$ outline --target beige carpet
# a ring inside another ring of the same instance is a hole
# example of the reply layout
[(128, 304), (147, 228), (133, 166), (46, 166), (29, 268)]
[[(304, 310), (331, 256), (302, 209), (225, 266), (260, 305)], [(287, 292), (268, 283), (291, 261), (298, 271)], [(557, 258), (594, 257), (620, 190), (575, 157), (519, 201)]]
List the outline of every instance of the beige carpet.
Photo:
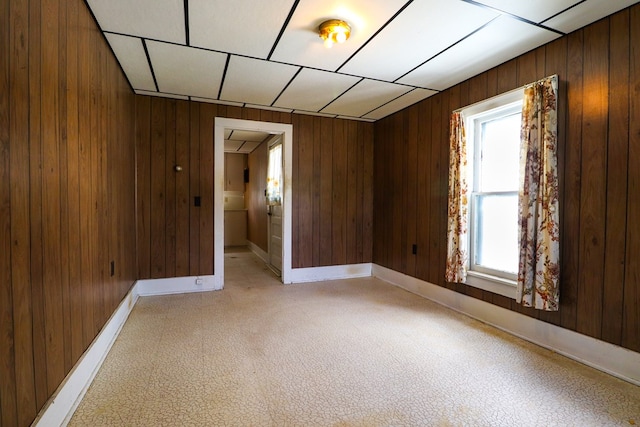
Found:
[(141, 298), (70, 423), (74, 426), (513, 426), (624, 426), (640, 424), (640, 388), (559, 356), (373, 278), (283, 286), (253, 254), (237, 252), (225, 255), (227, 284), (222, 292)]

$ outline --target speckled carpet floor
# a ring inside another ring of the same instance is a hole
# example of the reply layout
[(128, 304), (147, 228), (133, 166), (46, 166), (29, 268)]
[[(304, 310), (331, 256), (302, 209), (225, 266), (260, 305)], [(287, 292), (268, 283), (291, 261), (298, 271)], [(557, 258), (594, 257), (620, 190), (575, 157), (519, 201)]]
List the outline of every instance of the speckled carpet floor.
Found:
[(614, 426), (640, 425), (640, 388), (577, 363), (451, 311), (374, 278), (282, 286), (264, 264), (250, 253), (225, 254), (226, 288), (220, 292), (141, 298), (72, 419), (70, 426)]

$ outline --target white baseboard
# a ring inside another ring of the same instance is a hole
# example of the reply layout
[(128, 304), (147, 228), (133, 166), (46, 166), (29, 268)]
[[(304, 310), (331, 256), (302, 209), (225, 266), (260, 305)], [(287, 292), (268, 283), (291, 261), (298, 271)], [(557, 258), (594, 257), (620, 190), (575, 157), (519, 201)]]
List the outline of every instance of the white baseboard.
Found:
[[(202, 276), (192, 276), (172, 278), (154, 279), (139, 280), (137, 283), (138, 291), (138, 295), (143, 296), (162, 295), (220, 290), (222, 289), (222, 277), (219, 275), (206, 275)], [(201, 280), (202, 284), (197, 284), (197, 280)]]
[(70, 372), (37, 416), (32, 425), (45, 427), (56, 426), (66, 426), (101, 366), (109, 351), (138, 299), (137, 285), (135, 284), (114, 312), (101, 331)]
[(252, 252), (266, 263), (270, 262), (269, 261), (269, 257), (268, 253), (263, 250), (257, 245), (252, 242), (247, 240), (247, 245)]
[(636, 385), (640, 385), (640, 353), (639, 353), (556, 326), (450, 290), (374, 264), (372, 268), (372, 275), (397, 286), (514, 335)]
[(357, 264), (330, 266), (292, 269), (291, 274), (291, 279), (288, 283), (300, 283), (353, 278), (370, 277), (372, 272), (372, 263), (364, 263), (362, 264)]

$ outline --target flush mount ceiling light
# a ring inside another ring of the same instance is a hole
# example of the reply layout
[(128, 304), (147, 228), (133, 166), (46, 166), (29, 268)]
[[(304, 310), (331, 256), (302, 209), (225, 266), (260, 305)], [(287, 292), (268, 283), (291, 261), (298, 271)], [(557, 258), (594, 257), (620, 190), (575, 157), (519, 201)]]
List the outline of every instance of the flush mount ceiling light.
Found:
[(351, 30), (349, 24), (344, 21), (336, 19), (328, 20), (320, 24), (319, 29), (319, 35), (324, 41), (324, 43), (327, 48), (331, 48), (336, 43), (344, 43), (349, 38)]

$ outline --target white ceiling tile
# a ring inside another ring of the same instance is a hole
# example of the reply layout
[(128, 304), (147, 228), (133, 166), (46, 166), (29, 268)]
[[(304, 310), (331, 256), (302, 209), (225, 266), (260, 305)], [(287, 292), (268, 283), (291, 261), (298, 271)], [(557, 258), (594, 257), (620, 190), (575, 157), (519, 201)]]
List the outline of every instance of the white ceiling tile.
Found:
[(133, 88), (143, 90), (155, 91), (156, 89), (141, 39), (135, 37), (131, 37), (107, 33), (105, 35)]
[(87, 0), (92, 11), (102, 30), (112, 32), (133, 35), (153, 39), (183, 44), (186, 40), (184, 9), (184, 0)]
[(250, 153), (261, 144), (262, 141), (259, 142), (247, 141), (242, 145), (240, 151), (246, 153)]
[(396, 84), (365, 79), (321, 111), (325, 113), (333, 113), (339, 115), (358, 117), (362, 116), (388, 102), (402, 95), (413, 88)]
[(147, 46), (152, 65), (160, 91), (210, 98), (217, 98), (227, 56), (225, 54), (163, 43), (148, 41)]
[(161, 97), (168, 98), (183, 100), (189, 100), (188, 96), (181, 95), (177, 94), (159, 92), (153, 91), (139, 90), (135, 90), (134, 92), (139, 95), (144, 95)]
[(233, 130), (225, 128), (224, 131), (224, 138), (225, 140), (229, 139)]
[(414, 89), (406, 94), (386, 104), (366, 115), (363, 118), (378, 120), (412, 105), (437, 93), (434, 91), (423, 89)]
[(296, 109), (315, 112), (320, 110), (329, 103), (359, 81), (358, 77), (343, 75), (324, 71), (309, 69), (303, 69), (281, 95), (274, 105)]
[[(443, 90), (453, 85), (487, 70), (560, 36), (557, 34), (503, 15), (482, 29), (436, 57), (399, 80), (398, 82), (411, 85), (438, 90)], [(493, 52), (487, 56), (486, 52)]]
[(547, 21), (543, 22), (544, 25), (558, 30), (563, 32), (568, 33), (587, 25), (603, 17), (607, 16), (634, 4), (638, 2), (637, 0), (588, 0), (575, 7)]
[(344, 73), (364, 76), (389, 81), (393, 81), (406, 73), (496, 17), (498, 13), (488, 9), (463, 2), (443, 2), (439, 0), (417, 0), (412, 3), (346, 64), (339, 71)]
[(253, 104), (269, 106), (276, 98), (298, 70), (298, 67), (243, 57), (232, 56), (230, 60), (220, 99), (232, 101), (241, 101)]
[(189, 28), (191, 45), (222, 51), (266, 59), (271, 50), (284, 23), (293, 5), (294, 0), (273, 0), (265, 1), (245, 0), (223, 1), (199, 0), (189, 0)]
[(580, 2), (580, 0), (547, 0), (525, 1), (501, 0), (479, 0), (478, 2), (504, 12), (512, 14), (526, 19), (533, 22), (538, 23)]
[[(407, 0), (352, 0), (348, 2), (337, 0), (302, 0), (298, 6), (277, 46), (271, 59), (277, 61), (312, 67), (325, 70), (334, 71), (339, 67), (383, 25), (404, 6)], [(338, 44), (330, 49), (326, 48), (319, 36), (318, 28), (321, 23), (330, 19), (341, 19), (349, 23), (351, 27), (351, 38), (343, 44)]]
[(225, 140), (224, 143), (224, 151), (227, 152), (235, 152), (243, 145), (244, 141), (229, 140)]
[(250, 141), (257, 142), (261, 142), (265, 140), (270, 134), (266, 132), (255, 131), (233, 130), (233, 131), (230, 137), (231, 140)]

